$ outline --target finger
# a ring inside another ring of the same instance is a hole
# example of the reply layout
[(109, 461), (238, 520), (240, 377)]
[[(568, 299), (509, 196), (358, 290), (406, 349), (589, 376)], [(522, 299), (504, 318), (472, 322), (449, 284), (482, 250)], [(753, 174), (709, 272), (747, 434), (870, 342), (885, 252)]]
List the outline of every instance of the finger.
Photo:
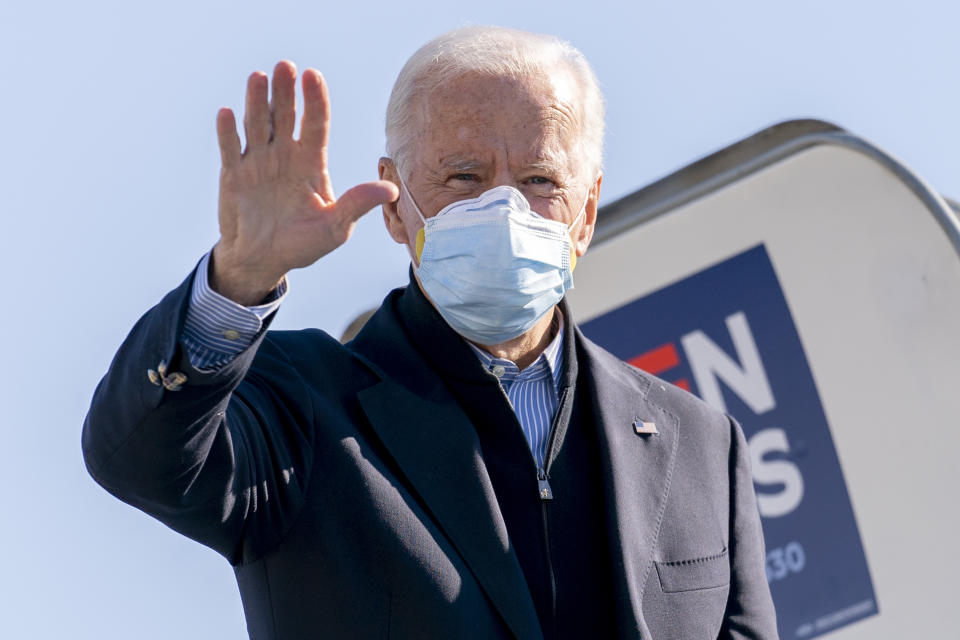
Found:
[(399, 198), (399, 190), (394, 183), (382, 180), (355, 186), (343, 194), (336, 202), (336, 208), (341, 220), (350, 223), (354, 222), (376, 206), (395, 201)]
[(266, 144), (269, 139), (271, 130), (269, 107), (267, 101), (268, 82), (266, 74), (258, 71), (251, 74), (248, 80), (246, 98), (246, 109), (244, 123), (247, 146), (247, 150)]
[(223, 108), (218, 111), (216, 122), (218, 142), (220, 150), (222, 164), (225, 169), (236, 164), (241, 158), (241, 143), (237, 132), (235, 118), (233, 112), (227, 108)]
[(271, 107), (273, 121), (273, 133), (274, 139), (287, 139), (292, 138), (295, 122), (295, 93), (296, 67), (291, 61), (282, 61), (274, 68)]
[(330, 118), (330, 110), (328, 90), (322, 75), (316, 69), (307, 69), (304, 73), (302, 79), (304, 98), (304, 113), (301, 125), (301, 143), (303, 147), (320, 166), (321, 170), (326, 166), (326, 148), (328, 141)]

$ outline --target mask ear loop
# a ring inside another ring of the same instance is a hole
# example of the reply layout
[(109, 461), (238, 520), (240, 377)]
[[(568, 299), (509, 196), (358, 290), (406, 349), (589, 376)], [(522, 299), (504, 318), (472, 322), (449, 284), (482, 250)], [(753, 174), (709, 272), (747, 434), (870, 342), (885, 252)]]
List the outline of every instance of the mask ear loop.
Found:
[[(590, 193), (589, 188), (584, 202), (577, 216), (574, 220), (568, 227), (568, 236), (585, 216), (586, 205), (589, 201)], [(570, 255), (571, 273), (575, 269), (577, 262), (577, 258), (575, 244), (572, 238), (570, 240)]]
[(422, 220), (423, 225), (417, 232), (415, 239), (415, 247), (414, 252), (411, 257), (415, 256), (417, 267), (423, 252), (425, 241), (425, 231), (426, 219), (419, 208), (402, 178), (398, 176), (401, 186), (401, 198), (405, 194), (407, 199), (413, 207), (418, 216)]

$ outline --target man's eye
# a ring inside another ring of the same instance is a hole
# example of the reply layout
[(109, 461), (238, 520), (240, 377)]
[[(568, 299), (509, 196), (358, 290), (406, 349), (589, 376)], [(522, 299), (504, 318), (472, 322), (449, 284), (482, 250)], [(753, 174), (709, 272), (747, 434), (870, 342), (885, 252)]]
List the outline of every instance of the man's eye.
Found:
[(458, 173), (451, 176), (451, 179), (459, 181), (475, 181), (477, 177), (473, 174), (465, 173)]
[(527, 179), (528, 183), (535, 185), (547, 185), (554, 184), (552, 180), (546, 177), (542, 176), (535, 176)]

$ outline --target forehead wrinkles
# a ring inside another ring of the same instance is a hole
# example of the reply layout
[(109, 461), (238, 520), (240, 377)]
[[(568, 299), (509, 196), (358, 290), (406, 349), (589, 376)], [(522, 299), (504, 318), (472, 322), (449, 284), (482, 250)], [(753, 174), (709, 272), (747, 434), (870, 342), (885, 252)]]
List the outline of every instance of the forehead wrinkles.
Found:
[(551, 75), (549, 81), (551, 85), (551, 101), (544, 114), (571, 164), (571, 169), (578, 173), (582, 161), (584, 136), (583, 135), (583, 106), (579, 86), (569, 72), (558, 72)]
[(554, 141), (569, 152), (580, 136), (580, 130), (579, 121), (573, 108), (568, 104), (561, 101), (556, 101), (539, 111), (539, 134), (536, 141), (541, 144), (549, 144)]
[[(415, 138), (414, 153), (427, 162), (435, 161), (459, 150), (470, 152), (508, 150), (512, 157), (555, 162), (574, 159), (578, 154), (581, 123), (577, 86), (566, 72), (548, 75), (544, 73), (520, 78), (467, 75), (452, 79), (419, 100), (415, 112), (419, 119), (418, 134)], [(460, 147), (459, 143), (466, 143), (471, 149)]]
[(569, 151), (563, 143), (562, 129), (553, 118), (544, 118), (540, 122), (535, 135), (528, 139), (513, 139), (505, 141), (505, 145), (510, 156), (520, 160), (524, 167), (532, 169), (542, 169), (556, 171), (568, 171)]

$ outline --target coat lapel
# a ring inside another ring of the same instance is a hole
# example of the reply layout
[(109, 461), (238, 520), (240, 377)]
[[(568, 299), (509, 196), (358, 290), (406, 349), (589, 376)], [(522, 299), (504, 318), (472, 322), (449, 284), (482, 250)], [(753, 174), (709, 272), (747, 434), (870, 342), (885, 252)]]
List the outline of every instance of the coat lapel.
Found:
[(617, 601), (617, 626), (623, 638), (651, 637), (642, 613), (643, 590), (653, 563), (653, 554), (668, 495), (676, 455), (680, 426), (675, 415), (650, 400), (658, 389), (650, 389), (654, 381), (585, 339), (577, 329), (579, 367), (590, 391), (591, 407), (599, 435), (603, 482), (608, 501), (607, 520)]
[[(535, 608), (520, 566), (510, 542), (482, 456), (479, 441), (473, 426), (442, 382), (436, 371), (424, 361), (424, 356), (403, 329), (389, 299), (350, 346), (356, 353), (368, 361), (381, 378), (381, 382), (360, 392), (358, 399), (374, 430), (442, 530), (455, 547), (513, 634), (522, 640), (542, 638)], [(441, 335), (437, 349), (444, 349)]]

